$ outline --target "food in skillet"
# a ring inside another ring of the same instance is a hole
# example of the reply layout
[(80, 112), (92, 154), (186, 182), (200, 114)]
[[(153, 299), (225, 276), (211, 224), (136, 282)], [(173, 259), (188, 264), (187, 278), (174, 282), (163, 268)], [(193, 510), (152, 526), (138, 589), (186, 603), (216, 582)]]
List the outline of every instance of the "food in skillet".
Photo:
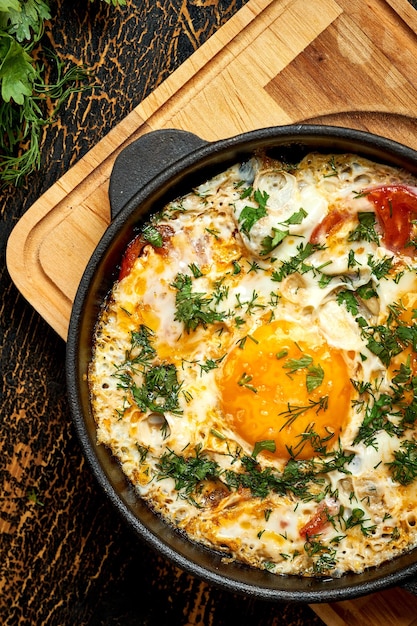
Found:
[(417, 182), (409, 173), (353, 155), (311, 153), (295, 166), (256, 153), (247, 163), (238, 164), (165, 207), (146, 224), (125, 253), (120, 273), (98, 319), (89, 383), (99, 442), (109, 447), (135, 488), (148, 505), (192, 540), (224, 553), (224, 557), (276, 573), (309, 576), (339, 576), (348, 571), (359, 573), (413, 548), (417, 543), (416, 509), (417, 497), (417, 275)]

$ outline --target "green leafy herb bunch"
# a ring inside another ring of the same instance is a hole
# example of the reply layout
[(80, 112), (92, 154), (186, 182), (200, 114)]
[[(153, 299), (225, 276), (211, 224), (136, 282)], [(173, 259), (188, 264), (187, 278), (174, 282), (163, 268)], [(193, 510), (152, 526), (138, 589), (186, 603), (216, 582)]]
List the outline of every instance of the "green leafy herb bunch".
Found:
[[(48, 0), (0, 0), (0, 185), (19, 184), (31, 172), (40, 166), (41, 154), (41, 133), (44, 126), (51, 123), (62, 104), (72, 92), (85, 88), (84, 81), (87, 75), (85, 68), (73, 65), (66, 69), (54, 51), (42, 50), (41, 41), (44, 32), (45, 22), (51, 18), (51, 12)], [(49, 57), (56, 65), (56, 79), (54, 84), (49, 83), (45, 66), (41, 59), (42, 54)], [(124, 5), (127, 0), (100, 0), (109, 4)], [(45, 106), (47, 100), (51, 106)]]

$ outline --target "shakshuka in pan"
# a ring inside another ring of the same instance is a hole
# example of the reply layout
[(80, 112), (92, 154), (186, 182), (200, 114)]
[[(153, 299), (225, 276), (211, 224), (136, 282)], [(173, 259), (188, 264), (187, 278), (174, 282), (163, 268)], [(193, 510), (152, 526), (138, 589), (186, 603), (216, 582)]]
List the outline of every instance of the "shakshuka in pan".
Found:
[(192, 540), (224, 553), (224, 557), (278, 574), (336, 577), (375, 566), (417, 546), (417, 181), (408, 172), (351, 154), (309, 154), (294, 166), (255, 152), (248, 162), (238, 163), (168, 205), (151, 217), (125, 251), (118, 279), (102, 308), (96, 327), (89, 383), (98, 441), (110, 449), (139, 495), (151, 508)]

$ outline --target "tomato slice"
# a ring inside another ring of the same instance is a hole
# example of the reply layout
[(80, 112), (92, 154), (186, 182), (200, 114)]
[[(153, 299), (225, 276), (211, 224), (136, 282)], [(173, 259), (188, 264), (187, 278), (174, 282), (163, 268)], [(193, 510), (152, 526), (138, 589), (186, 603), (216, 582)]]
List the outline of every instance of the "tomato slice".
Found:
[(120, 269), (119, 276), (119, 280), (121, 280), (130, 273), (136, 259), (139, 255), (143, 248), (145, 243), (141, 235), (139, 235), (130, 242), (123, 256)]
[(327, 214), (323, 219), (314, 229), (310, 237), (310, 242), (313, 244), (319, 244), (323, 239), (332, 234), (333, 231), (347, 219), (349, 215), (346, 210), (342, 210), (334, 209)]
[(416, 247), (410, 243), (413, 227), (413, 222), (417, 217), (417, 189), (404, 185), (398, 184), (396, 185), (383, 185), (365, 192), (368, 198), (375, 207), (377, 217), (383, 231), (383, 244), (390, 250), (394, 252), (400, 252), (409, 256), (415, 256), (417, 253)]
[(330, 512), (326, 504), (319, 506), (317, 511), (307, 523), (301, 528), (299, 532), (301, 536), (308, 538), (313, 536), (321, 532), (330, 522)]

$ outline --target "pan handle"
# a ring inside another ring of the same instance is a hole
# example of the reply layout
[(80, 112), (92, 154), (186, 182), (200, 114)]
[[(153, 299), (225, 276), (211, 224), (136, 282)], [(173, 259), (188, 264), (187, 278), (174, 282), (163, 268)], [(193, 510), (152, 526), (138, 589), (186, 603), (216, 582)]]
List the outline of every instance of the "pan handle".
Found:
[(162, 172), (168, 167), (195, 150), (207, 144), (207, 142), (191, 132), (174, 129), (162, 129), (147, 133), (131, 143), (119, 153), (114, 164), (110, 179), (109, 194), (112, 220), (134, 196), (156, 176)]

